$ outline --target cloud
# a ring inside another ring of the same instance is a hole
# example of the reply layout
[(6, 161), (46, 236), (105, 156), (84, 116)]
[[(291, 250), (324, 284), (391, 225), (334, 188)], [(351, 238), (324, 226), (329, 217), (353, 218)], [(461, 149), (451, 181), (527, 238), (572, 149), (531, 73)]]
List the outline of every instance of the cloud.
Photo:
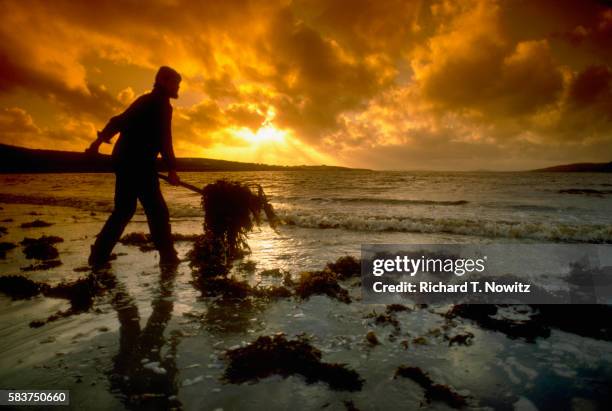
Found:
[(488, 1), (474, 2), (473, 7), (455, 12), (446, 12), (452, 16), (428, 41), (426, 46), (416, 52), (411, 62), (418, 83), (424, 97), (433, 103), (438, 109), (465, 111), (472, 110), (482, 114), (511, 116), (534, 112), (543, 106), (554, 103), (562, 91), (563, 83), (562, 73), (552, 55), (547, 40), (528, 40), (514, 43), (504, 31), (500, 16), (500, 8), (496, 3)]
[[(20, 131), (42, 146), (58, 146), (80, 150), (92, 133), (149, 87), (156, 68), (166, 63), (183, 74), (181, 97), (175, 104), (173, 128), (179, 155), (205, 155), (209, 151), (231, 155), (249, 143), (235, 133), (246, 128), (254, 133), (265, 123), (286, 132), (307, 161), (320, 161), (319, 153), (334, 153), (339, 164), (384, 168), (437, 168), (522, 167), (546, 158), (553, 161), (575, 157), (584, 160), (602, 159), (606, 154), (602, 147), (612, 139), (610, 82), (612, 11), (600, 3), (542, 0), (521, 3), (521, 7), (495, 0), (420, 1), (316, 0), (273, 1), (241, 0), (218, 2), (185, 1), (113, 2), (34, 1), (24, 2), (7, 0), (3, 4), (5, 13), (0, 31), (0, 96), (3, 126), (16, 130), (20, 120), (26, 126), (28, 116), (35, 129)], [(278, 148), (279, 163), (285, 161), (288, 152)], [(3, 139), (20, 141), (18, 131)], [(10, 110), (22, 106), (22, 115)]]
[(20, 138), (23, 136), (34, 135), (38, 135), (41, 133), (41, 129), (37, 126), (35, 124), (31, 116), (24, 109), (16, 107), (12, 107), (10, 108), (6, 108), (0, 111), (0, 135), (2, 138), (3, 142), (9, 142), (16, 138)]

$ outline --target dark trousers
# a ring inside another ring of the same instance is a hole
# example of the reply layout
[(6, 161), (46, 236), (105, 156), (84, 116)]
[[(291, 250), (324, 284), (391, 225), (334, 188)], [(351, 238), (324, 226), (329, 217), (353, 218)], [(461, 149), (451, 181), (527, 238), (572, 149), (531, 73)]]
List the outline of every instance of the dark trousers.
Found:
[(136, 172), (132, 169), (124, 172), (116, 171), (116, 179), (114, 205), (114, 209), (98, 236), (92, 249), (92, 256), (97, 260), (107, 260), (112, 251), (135, 212), (138, 200), (140, 201), (145, 211), (152, 239), (161, 256), (166, 257), (175, 254), (169, 221), (169, 212), (159, 187), (159, 182), (156, 172)]

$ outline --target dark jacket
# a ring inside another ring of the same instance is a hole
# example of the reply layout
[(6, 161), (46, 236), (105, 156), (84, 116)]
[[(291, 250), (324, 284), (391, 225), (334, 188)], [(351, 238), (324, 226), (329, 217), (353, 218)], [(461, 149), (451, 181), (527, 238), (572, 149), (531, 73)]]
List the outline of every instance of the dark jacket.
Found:
[(168, 96), (155, 88), (152, 92), (142, 95), (136, 100), (121, 114), (112, 118), (101, 132), (102, 139), (109, 142), (116, 133), (120, 132), (120, 138), (115, 145), (112, 155), (115, 168), (118, 171), (128, 170), (149, 171), (155, 171), (155, 161), (160, 152), (170, 170), (176, 170), (176, 162), (172, 142), (171, 126), (172, 110)]

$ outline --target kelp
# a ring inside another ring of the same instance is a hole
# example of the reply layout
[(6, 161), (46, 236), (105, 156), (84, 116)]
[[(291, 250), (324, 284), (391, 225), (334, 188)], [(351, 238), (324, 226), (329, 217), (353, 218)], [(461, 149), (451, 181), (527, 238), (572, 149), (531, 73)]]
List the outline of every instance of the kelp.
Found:
[(201, 277), (196, 287), (201, 290), (203, 295), (209, 297), (216, 297), (240, 299), (244, 299), (248, 297), (256, 297), (268, 299), (287, 298), (294, 294), (289, 289), (283, 286), (253, 287), (244, 281), (240, 281), (231, 277), (219, 276), (213, 277)]
[(52, 223), (46, 222), (42, 220), (38, 219), (35, 220), (31, 222), (23, 223), (19, 226), (22, 228), (37, 228), (48, 227), (54, 224)]
[(262, 214), (266, 215), (269, 225), (274, 229), (279, 221), (261, 186), (256, 184), (247, 184), (225, 180), (219, 180), (203, 188), (201, 203), (204, 213), (203, 235), (197, 239), (192, 250), (189, 255), (193, 266), (199, 270), (202, 275), (226, 275), (233, 260), (242, 257), (250, 252), (247, 240), (248, 235), (256, 225), (261, 225)]
[(9, 296), (14, 300), (19, 300), (28, 299), (40, 295), (47, 297), (69, 300), (70, 308), (64, 311), (59, 311), (44, 320), (35, 320), (30, 323), (30, 327), (37, 328), (58, 319), (88, 311), (92, 308), (94, 297), (102, 294), (110, 284), (101, 278), (93, 274), (71, 282), (63, 282), (55, 286), (50, 285), (42, 282), (36, 282), (21, 276), (4, 276), (0, 277), (0, 292)]
[(0, 292), (11, 297), (14, 300), (28, 299), (36, 296), (42, 293), (42, 291), (49, 288), (49, 286), (45, 284), (32, 281), (22, 276), (11, 275), (9, 276), (4, 276), (0, 277)]
[(9, 242), (0, 242), (0, 259), (4, 259), (6, 256), (7, 251), (9, 251), (17, 247), (17, 245), (13, 243)]
[(343, 280), (355, 277), (360, 277), (361, 273), (361, 266), (360, 261), (351, 256), (344, 256), (339, 258), (334, 262), (327, 262), (326, 269), (336, 274), (339, 280)]
[(303, 299), (306, 299), (313, 295), (325, 295), (348, 304), (352, 301), (347, 290), (341, 287), (338, 283), (338, 279), (336, 274), (327, 270), (320, 270), (322, 271), (302, 272), (295, 288), (295, 294)]
[(224, 374), (224, 380), (228, 382), (238, 384), (251, 381), (257, 381), (272, 375), (279, 375), (284, 378), (297, 374), (303, 376), (308, 385), (320, 381), (326, 383), (332, 390), (347, 391), (358, 391), (362, 388), (364, 381), (356, 371), (349, 369), (343, 364), (325, 363), (321, 361), (322, 355), (321, 351), (311, 345), (307, 339), (301, 336), (293, 340), (287, 340), (283, 333), (272, 336), (262, 336), (247, 346), (226, 351), (225, 356), (229, 359), (229, 364)]
[(20, 243), (23, 247), (23, 252), (27, 259), (48, 260), (56, 259), (59, 255), (58, 250), (52, 245), (65, 241), (61, 238), (56, 236), (42, 236), (37, 239), (25, 237)]
[(399, 366), (395, 373), (394, 378), (401, 377), (410, 379), (416, 383), (424, 389), (426, 402), (430, 403), (433, 401), (441, 401), (453, 408), (461, 408), (467, 406), (467, 401), (465, 397), (453, 391), (449, 386), (440, 384), (435, 384), (431, 378), (420, 368), (416, 367)]

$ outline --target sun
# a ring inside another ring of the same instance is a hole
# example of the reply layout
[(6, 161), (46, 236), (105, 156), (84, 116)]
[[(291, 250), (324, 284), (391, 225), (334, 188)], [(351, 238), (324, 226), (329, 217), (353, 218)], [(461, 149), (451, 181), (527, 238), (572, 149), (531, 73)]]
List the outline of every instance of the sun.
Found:
[(276, 115), (274, 108), (270, 107), (267, 112), (265, 120), (257, 130), (254, 133), (250, 128), (244, 127), (234, 131), (234, 134), (249, 143), (256, 145), (261, 145), (269, 143), (284, 143), (288, 133), (275, 127), (272, 122)]
[(235, 135), (250, 143), (258, 144), (269, 143), (284, 143), (287, 132), (276, 128), (270, 124), (264, 124), (255, 132), (248, 128), (242, 128), (235, 131)]

